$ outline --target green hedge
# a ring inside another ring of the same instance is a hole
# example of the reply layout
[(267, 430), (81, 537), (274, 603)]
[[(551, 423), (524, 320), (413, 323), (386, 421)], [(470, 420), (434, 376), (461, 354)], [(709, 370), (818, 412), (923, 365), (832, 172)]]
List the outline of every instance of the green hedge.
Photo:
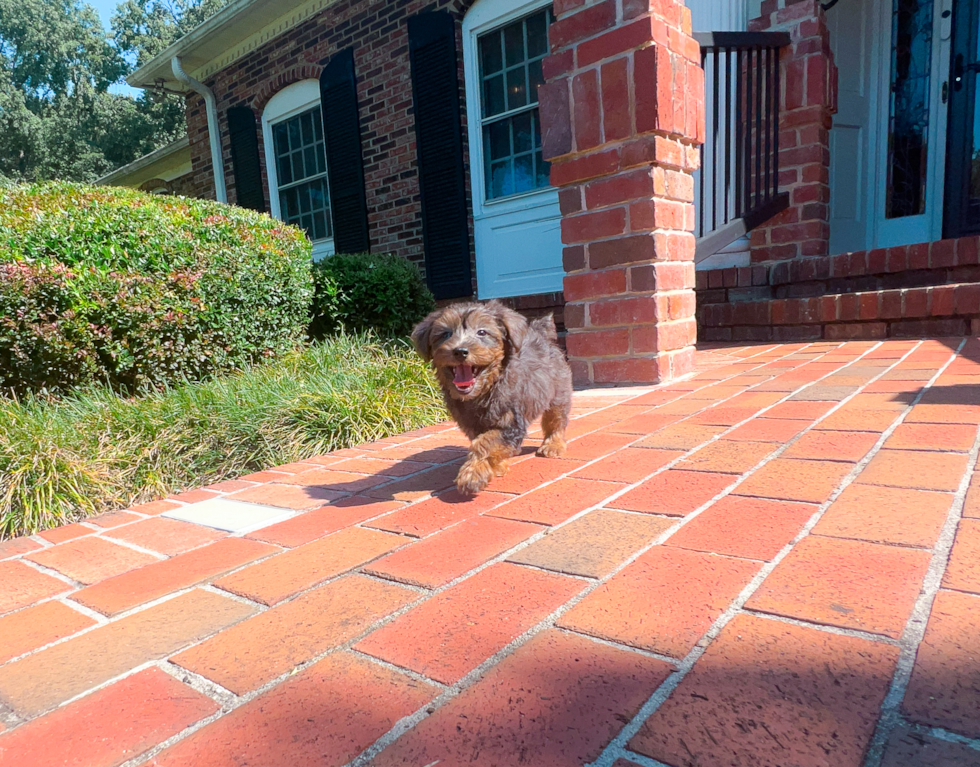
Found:
[(300, 231), (262, 214), (209, 201), (150, 195), (127, 189), (57, 183), (0, 188), (0, 388), (20, 394), (31, 391), (64, 391), (89, 382), (103, 382), (118, 390), (132, 392), (144, 387), (200, 379), (250, 362), (281, 355), (303, 340), (312, 296), (309, 243)]
[(313, 271), (316, 290), (309, 334), (314, 338), (321, 338), (341, 328), (354, 332), (371, 331), (384, 336), (407, 337), (416, 323), (435, 307), (434, 301), (416, 266), (404, 258), (391, 254), (335, 254), (314, 264)]
[(380, 342), (368, 336), (339, 335), (283, 357), (202, 383), (187, 384), (135, 398), (122, 397), (103, 386), (90, 387), (59, 398), (0, 399), (0, 538), (33, 532), (100, 513), (284, 463), (295, 461), (442, 421), (446, 417), (438, 388), (424, 361), (403, 341)]

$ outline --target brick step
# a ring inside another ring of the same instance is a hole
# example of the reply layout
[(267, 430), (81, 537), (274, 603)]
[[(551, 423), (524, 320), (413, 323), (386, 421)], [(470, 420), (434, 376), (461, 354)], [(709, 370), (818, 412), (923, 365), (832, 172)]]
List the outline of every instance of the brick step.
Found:
[(699, 304), (751, 301), (771, 299), (813, 297), (825, 295), (980, 282), (980, 238), (973, 236), (962, 238), (825, 256), (776, 261), (739, 268), (735, 267), (698, 271), (696, 288)]
[(811, 297), (699, 304), (697, 311), (700, 341), (783, 341), (896, 338), (979, 335), (980, 331), (980, 283), (953, 284), (886, 290), (827, 294)]

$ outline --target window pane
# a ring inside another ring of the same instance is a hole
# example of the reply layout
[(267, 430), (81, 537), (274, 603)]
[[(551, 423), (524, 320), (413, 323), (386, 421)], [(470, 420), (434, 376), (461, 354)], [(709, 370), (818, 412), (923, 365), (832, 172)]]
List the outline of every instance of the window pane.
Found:
[(546, 55), (548, 51), (547, 29), (549, 12), (546, 9), (526, 18), (527, 36), (527, 53), (529, 58)]
[(491, 124), (485, 128), (485, 134), (487, 137), (486, 145), (490, 160), (493, 161), (508, 158), (511, 153), (510, 128), (510, 120), (502, 120)]
[(489, 117), (505, 111), (504, 88), (502, 75), (497, 75), (484, 81), (484, 101), (483, 105), (484, 117)]
[(317, 171), (316, 149), (315, 145), (309, 145), (304, 151), (304, 156), (305, 176), (313, 176), (317, 174), (318, 170)]
[(541, 60), (537, 60), (529, 63), (528, 67), (529, 89), (529, 93), (530, 103), (537, 103), (538, 99), (538, 87), (544, 83)]
[(888, 176), (886, 204), (886, 218), (896, 218), (924, 213), (926, 204), (927, 153), (929, 124), (929, 100), (932, 48), (933, 0), (893, 0), (890, 110), (888, 144)]
[(303, 167), (302, 151), (297, 151), (290, 156), (291, 160), (294, 180), (299, 180), (307, 177)]
[(527, 105), (527, 94), (525, 74), (525, 68), (522, 66), (507, 72), (507, 109), (514, 109)]
[(322, 116), (319, 108), (314, 111), (316, 112), (313, 117), (313, 121), (315, 140), (319, 142), (323, 142)]
[(515, 157), (514, 164), (514, 177), (515, 193), (525, 192), (534, 189), (536, 186), (533, 165), (533, 156), (528, 154)]
[(288, 152), (288, 140), (285, 124), (278, 124), (273, 127), (273, 134), (275, 151), (278, 156)]
[(312, 111), (300, 116), (302, 139), (304, 145), (312, 144), (314, 140), (312, 124)]
[(535, 155), (536, 181), (536, 186), (540, 188), (548, 186), (550, 182), (549, 178), (550, 172), (550, 162), (544, 161), (541, 151), (537, 151)]
[(524, 36), (523, 21), (519, 21), (511, 24), (503, 29), (506, 66), (513, 66), (525, 60)]
[(532, 122), (532, 112), (526, 112), (512, 118), (513, 122), (514, 140), (514, 153), (529, 152), (533, 147)]
[(488, 175), (488, 198), (495, 198), (511, 194), (513, 193), (512, 184), (511, 164), (509, 160), (499, 163), (491, 164), (491, 169)]
[(502, 70), (502, 55), (500, 33), (496, 31), (480, 37), (480, 52), (481, 74), (485, 77)]
[(301, 144), (301, 139), (299, 122), (299, 118), (294, 118), (286, 123), (289, 135), (290, 149), (297, 149)]
[(315, 146), (316, 164), (316, 173), (321, 174), (326, 172), (326, 166), (325, 147), (322, 141)]

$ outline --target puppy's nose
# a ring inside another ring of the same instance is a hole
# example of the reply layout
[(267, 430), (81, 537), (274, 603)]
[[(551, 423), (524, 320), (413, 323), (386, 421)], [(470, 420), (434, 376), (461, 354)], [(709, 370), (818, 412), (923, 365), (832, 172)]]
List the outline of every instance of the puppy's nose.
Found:
[(465, 359), (468, 355), (468, 348), (464, 347), (458, 347), (453, 350), (454, 356), (460, 359)]

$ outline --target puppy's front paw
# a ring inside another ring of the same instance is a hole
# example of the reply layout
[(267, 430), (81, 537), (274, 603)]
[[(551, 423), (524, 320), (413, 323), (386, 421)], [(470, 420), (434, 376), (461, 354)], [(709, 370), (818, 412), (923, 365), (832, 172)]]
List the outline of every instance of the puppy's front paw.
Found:
[(459, 492), (468, 495), (474, 495), (484, 489), (494, 476), (494, 471), (489, 461), (470, 457), (461, 467), (456, 479), (456, 485)]
[(567, 446), (564, 439), (556, 437), (548, 437), (536, 451), (537, 456), (549, 458), (556, 458), (561, 456), (566, 450)]

